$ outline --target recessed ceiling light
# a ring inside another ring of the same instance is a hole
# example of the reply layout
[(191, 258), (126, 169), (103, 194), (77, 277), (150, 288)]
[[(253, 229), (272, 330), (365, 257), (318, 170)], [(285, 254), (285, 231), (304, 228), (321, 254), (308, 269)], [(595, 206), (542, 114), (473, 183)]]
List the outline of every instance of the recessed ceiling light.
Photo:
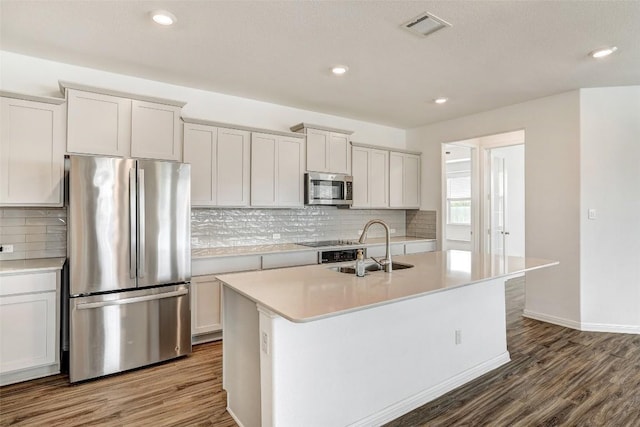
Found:
[(151, 16), (154, 22), (164, 26), (168, 26), (171, 25), (177, 21), (176, 16), (171, 13), (167, 11), (163, 10), (158, 10), (151, 12)]
[(447, 102), (448, 100), (448, 98), (444, 97), (441, 97), (434, 99), (434, 101), (437, 104), (443, 104)]
[(590, 55), (594, 58), (602, 58), (608, 56), (617, 50), (617, 47), (613, 46), (614, 47), (608, 47), (595, 50), (590, 53)]
[(336, 75), (343, 75), (348, 71), (348, 67), (343, 65), (337, 65), (339, 66), (334, 66), (332, 69), (332, 73)]

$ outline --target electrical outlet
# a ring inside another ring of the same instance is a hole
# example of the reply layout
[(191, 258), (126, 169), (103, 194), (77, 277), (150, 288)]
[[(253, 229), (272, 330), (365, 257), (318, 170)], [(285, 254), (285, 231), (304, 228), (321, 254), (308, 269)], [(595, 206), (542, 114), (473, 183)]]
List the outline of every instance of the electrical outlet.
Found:
[(358, 230), (357, 233), (359, 235), (361, 235), (363, 231), (364, 230)]
[(14, 249), (13, 245), (0, 245), (0, 252), (5, 253), (11, 253), (15, 250)]
[(396, 233), (396, 229), (392, 228), (390, 230), (390, 234), (394, 234)]
[(456, 345), (460, 345), (462, 342), (462, 335), (461, 330), (455, 330), (455, 343)]
[(261, 334), (261, 349), (265, 354), (269, 355), (270, 351), (269, 350), (269, 336), (264, 330)]
[(275, 239), (280, 239), (281, 237), (282, 236), (278, 233), (273, 233), (272, 238)]

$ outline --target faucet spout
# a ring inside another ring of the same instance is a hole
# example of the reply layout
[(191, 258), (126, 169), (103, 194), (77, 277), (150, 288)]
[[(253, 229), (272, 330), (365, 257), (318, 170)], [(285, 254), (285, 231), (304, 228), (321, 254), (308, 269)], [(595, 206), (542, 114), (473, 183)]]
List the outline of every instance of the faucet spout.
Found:
[(367, 222), (359, 239), (359, 243), (364, 244), (366, 241), (368, 231), (371, 225), (376, 224), (380, 224), (385, 228), (386, 246), (386, 254), (385, 258), (381, 262), (385, 269), (385, 272), (389, 273), (392, 272), (392, 265), (390, 245), (390, 230), (387, 224), (383, 221), (379, 219), (374, 219)]

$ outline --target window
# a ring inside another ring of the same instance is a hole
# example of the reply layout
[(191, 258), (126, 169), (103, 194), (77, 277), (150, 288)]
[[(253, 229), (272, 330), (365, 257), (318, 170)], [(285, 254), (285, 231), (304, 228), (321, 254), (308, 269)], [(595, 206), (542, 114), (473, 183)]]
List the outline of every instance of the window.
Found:
[(471, 225), (471, 179), (469, 170), (463, 172), (452, 172), (447, 174), (447, 189), (446, 214), (447, 224), (458, 225)]

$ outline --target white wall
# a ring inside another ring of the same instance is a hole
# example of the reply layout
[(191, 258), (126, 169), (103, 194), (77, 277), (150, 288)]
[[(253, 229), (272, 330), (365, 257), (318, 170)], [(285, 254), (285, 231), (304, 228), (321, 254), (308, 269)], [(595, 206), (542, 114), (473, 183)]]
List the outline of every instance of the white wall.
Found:
[(58, 79), (77, 83), (144, 95), (173, 99), (187, 102), (182, 115), (189, 117), (288, 132), (290, 126), (303, 122), (355, 131), (351, 138), (359, 142), (396, 148), (405, 148), (405, 131), (401, 129), (274, 104), (150, 80), (21, 55), (6, 51), (0, 51), (0, 87), (4, 90), (42, 96), (61, 96), (58, 87)]
[(521, 129), (525, 129), (525, 180), (526, 252), (527, 256), (551, 259), (561, 261), (559, 266), (527, 273), (526, 311), (530, 314), (538, 313), (556, 322), (575, 326), (580, 324), (580, 153), (579, 92), (573, 91), (561, 94), (414, 129), (407, 130), (407, 149), (422, 150), (422, 209), (440, 211), (441, 201), (441, 175), (440, 144)]
[[(612, 329), (640, 332), (640, 86), (630, 87), (584, 89), (580, 91), (581, 123), (581, 202), (580, 215), (581, 233), (582, 321), (586, 329), (603, 330)], [(588, 209), (596, 209), (598, 219), (588, 220)]]

